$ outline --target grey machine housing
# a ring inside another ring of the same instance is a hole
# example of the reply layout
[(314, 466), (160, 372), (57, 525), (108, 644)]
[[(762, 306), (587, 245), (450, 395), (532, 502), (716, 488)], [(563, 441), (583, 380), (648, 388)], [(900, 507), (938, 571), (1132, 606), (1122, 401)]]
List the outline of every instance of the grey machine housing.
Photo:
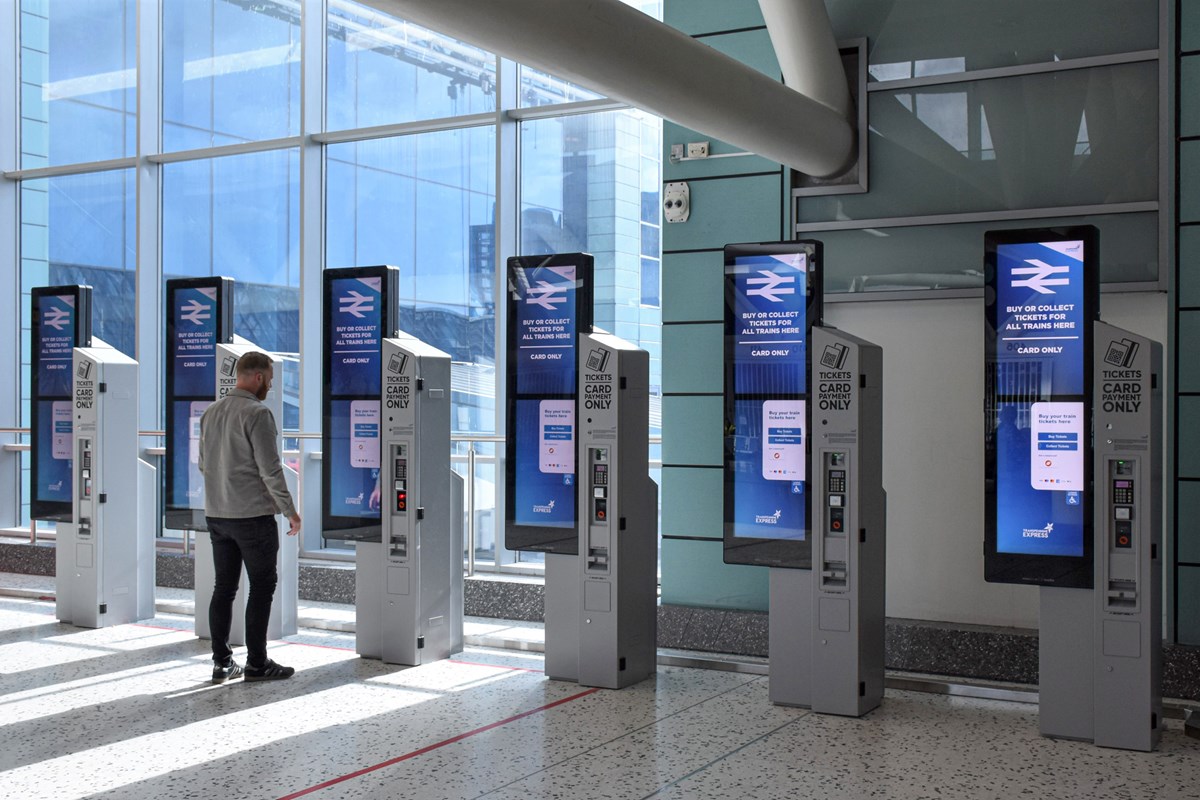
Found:
[(886, 498), (882, 483), (882, 351), (879, 346), (830, 327), (813, 326), (810, 340), (809, 431), (810, 442), (809, 507), (812, 569), (770, 568), (769, 697), (777, 704), (812, 708), (816, 712), (859, 717), (881, 704), (884, 686)]
[(1143, 751), (1153, 750), (1161, 737), (1162, 621), (1162, 421), (1162, 347), (1154, 341), (1101, 322), (1093, 322), (1094, 589), (1046, 587), (1040, 588), (1039, 687), (1039, 722), (1041, 735), (1092, 742), (1100, 746)]
[[(276, 564), (277, 584), (271, 607), (267, 634), (269, 641), (297, 633), (299, 545), (295, 537), (288, 537), (289, 522), (280, 514), (276, 518), (280, 541)], [(215, 573), (211, 543), (206, 533), (199, 532), (194, 551), (195, 621), (195, 634), (202, 639), (211, 639), (207, 610), (214, 589)], [(237, 386), (236, 365), (241, 356), (252, 351), (267, 352), (240, 336), (234, 335), (232, 343), (216, 342), (215, 399), (220, 400)], [(249, 591), (248, 578), (243, 568), (239, 590), (234, 602), (229, 641), (230, 645), (245, 645), (245, 608)], [(263, 402), (271, 411), (278, 431), (282, 431), (283, 408), (282, 377), (277, 369), (277, 381)], [(298, 502), (298, 474), (284, 463), (284, 475), (294, 503)], [(282, 434), (276, 444), (282, 453)]]
[(546, 674), (551, 678), (576, 681), (582, 685), (616, 689), (637, 683), (654, 674), (657, 666), (657, 528), (658, 488), (649, 475), (649, 355), (628, 342), (601, 330), (579, 335), (577, 513), (578, 555), (546, 554)]
[(451, 356), (401, 331), (396, 336), (382, 340), (382, 389), (380, 416), (380, 502), (382, 541), (356, 543), (356, 650), (361, 655), (401, 665), (417, 665), (442, 659), (463, 649), (463, 482), (450, 465)]
[(155, 538), (154, 467), (138, 458), (138, 362), (94, 337), (91, 346), (73, 348), (72, 445), (74, 480), (71, 523), (58, 523), (56, 554), (56, 615), (59, 620), (83, 627), (95, 628), (126, 623), (154, 617)]

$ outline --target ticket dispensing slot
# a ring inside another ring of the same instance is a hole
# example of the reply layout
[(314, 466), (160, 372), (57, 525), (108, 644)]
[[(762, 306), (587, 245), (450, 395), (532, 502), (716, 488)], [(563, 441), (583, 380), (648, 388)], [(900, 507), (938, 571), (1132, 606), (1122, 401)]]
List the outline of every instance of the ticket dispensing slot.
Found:
[(821, 461), (823, 492), (823, 507), (824, 529), (821, 533), (824, 539), (821, 579), (822, 589), (829, 591), (845, 591), (848, 587), (848, 577), (847, 496), (848, 456), (846, 452), (833, 451), (823, 453)]
[(1109, 551), (1106, 555), (1108, 562), (1105, 604), (1108, 610), (1119, 613), (1136, 611), (1139, 606), (1139, 595), (1137, 583), (1137, 550), (1134, 546), (1137, 516), (1136, 509), (1136, 462), (1132, 459), (1107, 459), (1106, 477), (1109, 483), (1107, 520), (1112, 533), (1108, 536)]
[[(403, 443), (390, 445), (390, 457), (392, 468), (393, 515), (403, 518), (407, 517), (409, 497), (408, 458), (408, 445)], [(406, 558), (408, 553), (408, 525), (392, 525), (389, 545), (390, 555), (397, 558)]]
[(609, 506), (610, 468), (609, 448), (605, 447), (587, 447), (588, 459), (589, 493), (591, 508), (588, 528), (587, 561), (587, 570), (597, 572), (607, 572), (609, 568), (608, 526)]

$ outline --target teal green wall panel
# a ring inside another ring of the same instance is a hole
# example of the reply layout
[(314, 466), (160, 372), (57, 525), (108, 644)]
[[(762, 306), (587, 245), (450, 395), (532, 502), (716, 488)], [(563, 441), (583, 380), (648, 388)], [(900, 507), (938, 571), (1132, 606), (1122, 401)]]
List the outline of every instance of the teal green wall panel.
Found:
[[(1200, 359), (1192, 357), (1179, 358), (1179, 367), (1177, 375), (1177, 389), (1181, 392), (1200, 392)], [(1200, 342), (1200, 311), (1178, 311), (1179, 330), (1178, 339), (1179, 343), (1189, 343), (1193, 346)]]
[[(662, 401), (663, 411), (663, 433), (662, 458), (664, 465), (696, 465), (723, 466), (722, 439), (723, 397), (719, 396), (664, 396)], [(664, 361), (672, 357), (668, 350)], [(664, 506), (664, 514), (673, 510)]]
[(685, 145), (696, 142), (709, 142), (710, 154), (739, 153), (745, 151), (741, 148), (665, 120), (663, 126), (663, 180), (669, 182), (705, 177), (724, 176), (780, 170), (780, 163), (755, 155), (740, 156), (729, 158), (714, 158), (674, 163), (670, 162), (671, 144), (680, 144)]
[(769, 33), (764, 29), (740, 32), (721, 36), (704, 37), (701, 41), (728, 56), (778, 81), (782, 81), (781, 69), (771, 42)]
[(1194, 0), (1185, 0), (1182, 4), (1182, 13), (1179, 22), (1181, 33), (1181, 43), (1183, 52), (1200, 50), (1200, 4)]
[(1181, 58), (1180, 65), (1180, 95), (1182, 99), (1180, 106), (1180, 126), (1179, 131), (1181, 136), (1193, 136), (1200, 135), (1200, 56), (1189, 56)]
[(723, 344), (724, 324), (694, 324), (690, 325), (666, 325), (663, 329), (664, 352), (671, 354), (662, 365), (663, 391), (668, 394), (685, 393), (723, 393)]
[(1178, 546), (1176, 557), (1178, 561), (1200, 564), (1200, 482), (1192, 481), (1178, 481), (1177, 486), (1177, 497), (1179, 508), (1178, 518), (1181, 522), (1178, 528)]
[(723, 545), (718, 541), (695, 541), (663, 539), (661, 551), (662, 565), (662, 603), (671, 604), (766, 611), (768, 607), (768, 569), (739, 565), (727, 565), (723, 563)]
[[(1200, 397), (1192, 396), (1182, 396), (1178, 398), (1179, 411), (1176, 425), (1178, 446), (1177, 451), (1177, 467), (1179, 477), (1200, 478)], [(1181, 338), (1179, 347), (1185, 347)]]
[(1179, 264), (1179, 289), (1178, 302), (1181, 307), (1200, 307), (1200, 226), (1180, 227)]
[(663, 535), (702, 537), (721, 539), (723, 535), (723, 469), (709, 468), (664, 467), (662, 471), (662, 505), (664, 509), (670, 508), (672, 512), (662, 514), (661, 531)]
[[(669, 322), (723, 319), (723, 254), (720, 250), (710, 252), (670, 254), (662, 258), (662, 318), (664, 323)], [(1200, 297), (1200, 285), (1196, 294)]]
[(729, 243), (767, 241), (776, 241), (781, 238), (782, 218), (782, 177), (778, 174), (771, 175), (695, 181), (690, 184), (691, 213), (688, 222), (664, 225), (662, 247), (665, 255), (671, 251), (722, 248)]
[(672, 0), (665, 3), (663, 18), (666, 23), (684, 32), (692, 35), (703, 34), (761, 26), (765, 25), (757, 0)]
[(1189, 141), (1180, 143), (1179, 171), (1180, 187), (1179, 218), (1181, 222), (1195, 222), (1200, 221), (1200, 141)]
[(1179, 644), (1200, 645), (1200, 567), (1179, 567), (1178, 574), (1177, 595), (1178, 599), (1176, 620)]

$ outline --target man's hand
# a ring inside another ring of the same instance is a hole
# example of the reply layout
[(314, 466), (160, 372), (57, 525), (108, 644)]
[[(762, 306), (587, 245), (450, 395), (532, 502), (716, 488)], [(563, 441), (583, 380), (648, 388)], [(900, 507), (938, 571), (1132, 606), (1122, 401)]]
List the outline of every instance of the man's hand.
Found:
[(381, 495), (379, 483), (377, 482), (368, 500), (368, 506), (371, 511), (379, 510), (381, 502)]
[(287, 535), (290, 536), (294, 536), (298, 534), (301, 528), (301, 518), (297, 513), (289, 518), (290, 526)]

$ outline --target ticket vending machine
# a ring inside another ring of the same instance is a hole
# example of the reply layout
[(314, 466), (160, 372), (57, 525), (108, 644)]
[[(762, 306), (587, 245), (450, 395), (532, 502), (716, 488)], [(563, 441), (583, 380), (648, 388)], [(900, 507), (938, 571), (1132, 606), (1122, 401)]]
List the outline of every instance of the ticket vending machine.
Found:
[(382, 532), (380, 540), (360, 540), (356, 546), (356, 650), (361, 655), (390, 663), (414, 666), (445, 658), (463, 649), (463, 481), (450, 466), (451, 356), (400, 331), (394, 337), (383, 338), (380, 410), (380, 481), (375, 493), (381, 514)]
[[(299, 547), (296, 538), (286, 535), (291, 523), (282, 516), (276, 515), (280, 541), (277, 557), (277, 584), (272, 604), (267, 633), (268, 639), (277, 639), (297, 633)], [(206, 532), (197, 533), (194, 553), (195, 631), (198, 638), (212, 638), (207, 614), (215, 583), (215, 571), (211, 543)], [(264, 350), (235, 334), (231, 343), (217, 342), (215, 351), (216, 377), (213, 397), (217, 399), (224, 397), (237, 385), (236, 362), (247, 352)], [(245, 644), (245, 611), (249, 590), (249, 580), (243, 568), (240, 587), (234, 601), (229, 640), (230, 645)], [(282, 376), (276, 367), (274, 385), (263, 402), (270, 408), (278, 429), (282, 430), (283, 408)], [(286, 483), (295, 503), (299, 502), (297, 472), (285, 463), (283, 467)], [(282, 453), (282, 435), (276, 443)]]
[(56, 585), (56, 615), (59, 620), (83, 627), (103, 627), (154, 617), (155, 527), (154, 513), (155, 469), (138, 457), (138, 363), (95, 337), (90, 346), (73, 349), (73, 480), (72, 521), (58, 526)]
[[(886, 496), (882, 487), (882, 348), (829, 327), (814, 326), (811, 335), (813, 384), (810, 430), (812, 567), (808, 570), (771, 568), (770, 577), (770, 620), (770, 697), (774, 703), (812, 708), (815, 712), (861, 717), (881, 704), (884, 690)], [(795, 608), (796, 614), (778, 612)]]
[(773, 703), (810, 708), (821, 713), (861, 717), (881, 704), (884, 686), (886, 499), (882, 484), (882, 348), (821, 323), (821, 247), (818, 241), (726, 246), (726, 315), (725, 562), (770, 567), (769, 602), (770, 697)]
[(592, 328), (592, 256), (582, 253), (513, 257), (508, 261), (508, 379), (505, 547), (545, 554), (545, 670), (548, 677), (608, 688), (622, 688), (654, 674), (657, 658), (656, 546), (657, 488), (648, 475), (648, 355), (625, 341)]
[(1161, 347), (1156, 343), (1099, 321), (1098, 231), (1089, 225), (1068, 228), (996, 231), (985, 236), (985, 268), (988, 280), (986, 330), (987, 338), (985, 576), (987, 581), (1040, 585), (1039, 726), (1044, 736), (1089, 741), (1101, 746), (1150, 751), (1161, 735), (1161, 514)]
[(1093, 589), (1041, 587), (1039, 680), (1040, 729), (1044, 736), (1090, 741), (1099, 746), (1151, 752), (1157, 745), (1162, 731), (1162, 570), (1161, 345), (1102, 322), (1093, 322)]
[(579, 413), (578, 556), (547, 555), (545, 608), (546, 672), (552, 678), (576, 681), (582, 685), (618, 689), (641, 681), (655, 673), (657, 662), (657, 487), (648, 472), (649, 360), (647, 352), (603, 331), (579, 334)]

